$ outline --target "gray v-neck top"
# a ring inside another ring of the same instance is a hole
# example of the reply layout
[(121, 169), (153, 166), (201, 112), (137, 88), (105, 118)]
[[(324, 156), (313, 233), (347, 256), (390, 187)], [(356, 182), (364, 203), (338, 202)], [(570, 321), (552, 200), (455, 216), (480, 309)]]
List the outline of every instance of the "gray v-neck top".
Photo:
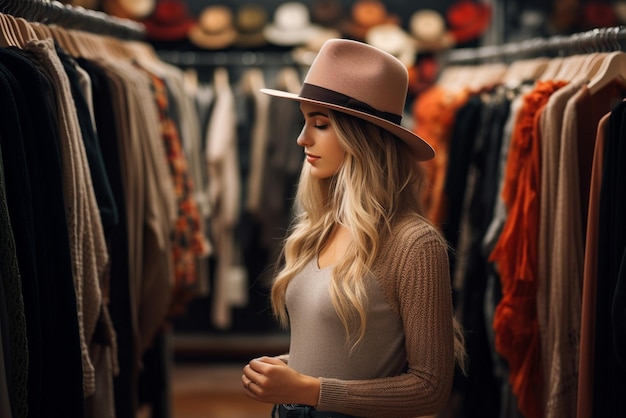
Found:
[(401, 372), (406, 362), (406, 353), (404, 345), (404, 336), (400, 319), (392, 310), (387, 302), (377, 282), (371, 274), (365, 280), (368, 298), (367, 327), (364, 337), (351, 353), (351, 343), (346, 340), (346, 333), (330, 299), (329, 289), (332, 267), (318, 269), (316, 260), (311, 260), (307, 266), (295, 277), (289, 285), (286, 296), (286, 301), (290, 319), (296, 326), (291, 328), (291, 342), (289, 360), (289, 365), (303, 374), (343, 379), (368, 379), (395, 375)]

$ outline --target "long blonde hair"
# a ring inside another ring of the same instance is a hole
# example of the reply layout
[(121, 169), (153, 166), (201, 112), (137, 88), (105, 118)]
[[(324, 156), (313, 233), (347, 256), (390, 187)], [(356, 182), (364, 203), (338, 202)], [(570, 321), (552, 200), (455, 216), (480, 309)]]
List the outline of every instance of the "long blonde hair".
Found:
[(332, 127), (336, 130), (340, 145), (345, 152), (344, 162), (336, 175), (328, 179), (320, 180), (311, 176), (309, 164), (303, 165), (296, 195), (294, 219), (284, 244), (282, 263), (271, 288), (271, 299), (273, 311), (283, 326), (288, 327), (288, 317), (285, 304), (285, 294), (289, 282), (307, 263), (321, 252), (337, 226), (344, 226), (352, 232), (352, 243), (345, 257), (334, 267), (330, 287), (331, 300), (346, 331), (348, 340), (356, 346), (365, 333), (367, 297), (363, 280), (369, 272), (378, 253), (380, 234), (390, 230), (393, 219), (396, 215), (408, 212), (422, 214), (420, 194), (423, 183), (423, 175), (420, 167), (411, 156), (408, 146), (387, 131), (363, 120), (339, 112), (329, 111)]

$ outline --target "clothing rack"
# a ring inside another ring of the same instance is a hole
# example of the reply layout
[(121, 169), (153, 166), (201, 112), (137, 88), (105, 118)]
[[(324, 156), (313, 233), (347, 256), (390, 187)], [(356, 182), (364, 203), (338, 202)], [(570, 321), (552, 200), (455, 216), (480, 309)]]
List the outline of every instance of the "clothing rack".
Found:
[(561, 56), (584, 53), (597, 52), (607, 52), (624, 49), (622, 43), (626, 38), (626, 27), (622, 26), (599, 28), (569, 35), (557, 35), (547, 38), (538, 37), (518, 42), (507, 43), (500, 45), (485, 46), (474, 48), (463, 48), (449, 51), (444, 58), (447, 64), (456, 64), (476, 62), (499, 61), (553, 55)]
[(87, 9), (81, 6), (74, 6), (55, 0), (0, 0), (0, 13), (8, 14), (17, 17), (23, 18), (27, 21), (58, 25), (68, 29), (72, 29), (112, 36), (123, 39), (142, 39), (145, 35), (145, 28), (143, 24), (129, 19), (125, 19), (110, 15), (99, 11)]
[(188, 51), (166, 50), (157, 51), (160, 58), (165, 61), (172, 64), (185, 67), (189, 66), (194, 67), (223, 67), (256, 66), (279, 66), (292, 65), (297, 63), (292, 51)]

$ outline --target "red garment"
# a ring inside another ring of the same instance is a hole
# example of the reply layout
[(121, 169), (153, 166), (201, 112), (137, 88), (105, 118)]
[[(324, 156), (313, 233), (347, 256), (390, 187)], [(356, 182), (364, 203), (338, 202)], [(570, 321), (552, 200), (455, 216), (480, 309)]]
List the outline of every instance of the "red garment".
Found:
[(502, 196), (508, 211), (507, 217), (500, 236), (490, 256), (490, 261), (495, 262), (499, 272), (502, 286), (502, 298), (494, 312), (495, 347), (509, 365), (509, 381), (518, 400), (518, 408), (525, 418), (542, 418), (543, 376), (536, 305), (537, 287), (540, 166), (540, 156), (539, 117), (551, 94), (566, 84), (566, 82), (538, 81), (534, 90), (525, 95), (512, 135), (507, 161)]
[(446, 215), (446, 204), (443, 192), (448, 161), (448, 153), (450, 138), (458, 109), (468, 101), (469, 91), (450, 92), (436, 84), (419, 95), (413, 104), (412, 112), (415, 120), (414, 132), (428, 142), (434, 148), (436, 155), (434, 159), (422, 163), (427, 181), (422, 196), (422, 201), (427, 218), (439, 227)]

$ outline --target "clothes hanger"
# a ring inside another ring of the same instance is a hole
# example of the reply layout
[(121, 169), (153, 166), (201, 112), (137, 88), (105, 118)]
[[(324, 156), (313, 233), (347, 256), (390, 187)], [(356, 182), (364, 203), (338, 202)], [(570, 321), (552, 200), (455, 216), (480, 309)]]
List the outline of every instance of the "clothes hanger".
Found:
[(19, 42), (13, 30), (8, 23), (9, 15), (7, 15), (0, 13), (0, 46), (5, 47), (19, 47)]
[(20, 17), (15, 19), (18, 30), (22, 35), (24, 40), (27, 42), (38, 40), (40, 40), (37, 32), (33, 28), (32, 24), (25, 19)]
[(571, 60), (568, 66), (567, 71), (563, 76), (562, 79), (569, 82), (579, 79), (584, 79), (589, 73), (591, 63), (597, 58), (598, 54), (597, 52), (591, 52), (593, 53), (575, 55), (571, 57)]
[(499, 62), (495, 63), (488, 63), (483, 65), (476, 69), (477, 75), (467, 84), (470, 90), (477, 92), (492, 88), (497, 85), (502, 84), (504, 75), (505, 75), (508, 68), (506, 64)]
[(448, 92), (454, 94), (466, 89), (471, 80), (476, 76), (478, 65), (471, 64), (463, 65), (457, 65), (449, 66), (443, 69), (437, 81), (436, 85)]
[(550, 59), (546, 57), (538, 57), (527, 61), (527, 65), (525, 66), (524, 73), (524, 79), (536, 81), (545, 70), (549, 63)]
[(50, 25), (49, 24), (48, 28), (54, 41), (58, 43), (63, 49), (73, 57), (77, 57), (81, 55), (78, 49), (77, 45), (75, 45), (69, 34), (65, 28), (56, 23), (54, 23)]
[(525, 81), (531, 80), (533, 81), (537, 80), (544, 71), (550, 61), (550, 59), (546, 57), (535, 57), (537, 58), (532, 58), (517, 60), (511, 63), (505, 74), (502, 76), (502, 84), (510, 88), (515, 88)]
[(558, 56), (550, 59), (550, 60), (544, 71), (539, 78), (540, 81), (546, 81), (555, 80), (555, 77), (564, 61), (564, 57)]
[(144, 42), (134, 41), (124, 41), (124, 46), (131, 57), (135, 56), (145, 60), (154, 61), (160, 62), (161, 60), (152, 46)]
[(557, 81), (571, 81), (574, 75), (579, 71), (581, 66), (585, 59), (586, 55), (580, 54), (575, 54), (563, 58), (563, 60), (556, 74), (554, 74), (553, 79)]
[(586, 80), (587, 81), (591, 80), (597, 74), (600, 67), (601, 67), (602, 63), (609, 53), (606, 52), (598, 52), (593, 54), (593, 58), (586, 67), (586, 70), (582, 69)]
[(13, 36), (17, 43), (16, 46), (21, 49), (23, 49), (26, 47), (27, 41), (24, 37), (22, 32), (20, 29), (16, 20), (17, 18), (12, 15), (5, 15), (5, 22), (6, 26)]
[(616, 81), (626, 86), (626, 53), (619, 51), (615, 51), (608, 54), (602, 61), (600, 68), (598, 68), (597, 72), (587, 85), (589, 92), (593, 95), (612, 82)]
[(53, 39), (53, 37), (52, 33), (49, 29), (49, 28), (46, 24), (38, 22), (32, 22), (31, 25), (32, 29), (36, 32), (37, 36), (40, 40), (49, 39)]

